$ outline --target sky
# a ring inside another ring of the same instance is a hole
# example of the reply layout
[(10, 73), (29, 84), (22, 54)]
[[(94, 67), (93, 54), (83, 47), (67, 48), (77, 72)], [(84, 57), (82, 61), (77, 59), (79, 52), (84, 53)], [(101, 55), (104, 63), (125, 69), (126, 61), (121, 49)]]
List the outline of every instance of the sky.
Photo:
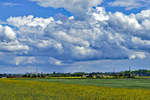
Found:
[(1, 68), (0, 73), (17, 73), (40, 72), (44, 72), (48, 73), (51, 72), (104, 72), (121, 71), (128, 70), (129, 66), (130, 66), (132, 70), (143, 69), (150, 69), (150, 6), (150, 1), (146, 0), (0, 0), (0, 67)]

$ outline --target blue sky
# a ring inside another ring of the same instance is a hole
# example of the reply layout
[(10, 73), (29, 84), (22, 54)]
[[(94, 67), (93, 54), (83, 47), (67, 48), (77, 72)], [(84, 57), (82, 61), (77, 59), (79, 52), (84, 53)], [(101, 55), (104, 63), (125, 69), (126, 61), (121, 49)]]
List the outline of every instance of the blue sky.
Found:
[(128, 0), (124, 1), (120, 0), (85, 0), (87, 1), (81, 0), (72, 1), (68, 0), (2, 0), (0, 2), (0, 10), (1, 14), (0, 19), (0, 57), (1, 69), (0, 73), (21, 73), (32, 72), (36, 71), (36, 66), (39, 72), (77, 72), (81, 71), (90, 72), (106, 71), (110, 72), (116, 69), (116, 71), (127, 70), (128, 66), (132, 66), (132, 70), (139, 69), (150, 69), (150, 53), (150, 13), (149, 6), (150, 2), (145, 0)]
[[(1, 4), (0, 8), (0, 12), (2, 12), (2, 16), (0, 16), (1, 21), (2, 20), (5, 20), (11, 16), (22, 16), (33, 15), (39, 17), (45, 17), (45, 18), (56, 15), (57, 14), (61, 13), (65, 15), (70, 16), (71, 14), (67, 11), (65, 9), (61, 8), (56, 9), (51, 7), (47, 8), (44, 8), (39, 6), (35, 3), (31, 2), (27, 0), (1, 0), (0, 3)], [(6, 5), (4, 5), (8, 3), (12, 3), (12, 4), (12, 5)], [(13, 4), (17, 4), (15, 5), (14, 6)]]

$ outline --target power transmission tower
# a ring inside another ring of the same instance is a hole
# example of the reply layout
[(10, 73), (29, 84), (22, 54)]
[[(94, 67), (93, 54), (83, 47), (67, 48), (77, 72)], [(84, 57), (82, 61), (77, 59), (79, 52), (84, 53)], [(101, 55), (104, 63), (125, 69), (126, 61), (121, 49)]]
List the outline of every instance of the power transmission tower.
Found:
[(129, 66), (129, 77), (131, 77), (131, 66)]

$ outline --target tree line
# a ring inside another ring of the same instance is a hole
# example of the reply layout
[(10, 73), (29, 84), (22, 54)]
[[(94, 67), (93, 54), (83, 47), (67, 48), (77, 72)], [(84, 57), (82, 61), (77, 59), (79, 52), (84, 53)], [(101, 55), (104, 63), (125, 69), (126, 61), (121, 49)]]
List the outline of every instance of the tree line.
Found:
[(130, 71), (113, 72), (95, 72), (89, 73), (83, 72), (67, 73), (61, 73), (57, 72), (49, 73), (33, 73), (17, 74), (9, 74), (3, 73), (5, 74), (0, 74), (0, 78), (10, 78), (25, 77), (31, 77), (29, 78), (39, 77), (43, 78), (50, 77), (84, 77), (91, 78), (93, 77), (98, 78), (107, 77), (111, 76), (115, 78), (133, 78), (137, 76), (150, 76), (150, 70), (141, 69), (139, 70), (132, 71), (128, 70)]

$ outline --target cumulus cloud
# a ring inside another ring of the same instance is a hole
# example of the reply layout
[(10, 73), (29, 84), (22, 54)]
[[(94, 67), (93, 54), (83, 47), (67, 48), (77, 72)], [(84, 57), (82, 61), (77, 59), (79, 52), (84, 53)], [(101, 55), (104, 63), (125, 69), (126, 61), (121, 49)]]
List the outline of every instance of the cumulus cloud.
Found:
[(2, 42), (4, 40), (14, 40), (16, 37), (16, 33), (8, 26), (4, 26), (0, 25), (0, 32), (2, 34), (0, 34)]
[(34, 18), (34, 16), (30, 15), (29, 16), (19, 17), (9, 17), (11, 18), (7, 19), (7, 22), (11, 25), (13, 25), (17, 27), (25, 26), (28, 27), (26, 26), (31, 27), (38, 27), (38, 26), (43, 28), (47, 27), (45, 26), (47, 25), (53, 21), (55, 20), (51, 17), (49, 18), (44, 18), (46, 19), (42, 18)]
[(96, 6), (102, 3), (103, 0), (29, 0), (32, 1), (37, 2), (37, 4), (43, 7), (47, 7), (60, 8), (64, 8), (73, 13), (77, 15), (76, 16), (84, 17), (89, 8), (94, 7), (92, 6)]
[(1, 40), (0, 45), (0, 51), (11, 52), (19, 54), (22, 53), (26, 53), (29, 49), (29, 47), (28, 46), (21, 43), (19, 41), (17, 37), (17, 34), (11, 27), (7, 26), (0, 25), (0, 42)]
[[(88, 11), (86, 20), (77, 20), (73, 18), (75, 17), (70, 17), (64, 20), (61, 20), (50, 17), (51, 18), (41, 18), (35, 17), (31, 15), (22, 17), (11, 17), (7, 19), (8, 26), (0, 25), (0, 41), (1, 39), (0, 47), (0, 51), (5, 54), (5, 53), (9, 53), (21, 56), (17, 58), (15, 64), (19, 65), (24, 62), (26, 62), (29, 64), (38, 62), (42, 64), (46, 62), (51, 65), (58, 65), (60, 66), (68, 62), (73, 62), (94, 60), (107, 59), (143, 59), (149, 56), (150, 50), (150, 28), (146, 25), (149, 25), (150, 21), (150, 11), (148, 10), (143, 11), (137, 14), (126, 15), (120, 12), (113, 13), (107, 12), (101, 6), (96, 8), (92, 8)], [(29, 57), (23, 57), (25, 56), (31, 56)]]
[(113, 14), (110, 14), (110, 22), (112, 22), (113, 26), (116, 27), (117, 30), (123, 31), (127, 31), (129, 29), (130, 32), (131, 30), (134, 34), (135, 31), (139, 31), (142, 27), (139, 23), (134, 15), (129, 15), (131, 16), (124, 15), (124, 14), (120, 12), (117, 12)]

